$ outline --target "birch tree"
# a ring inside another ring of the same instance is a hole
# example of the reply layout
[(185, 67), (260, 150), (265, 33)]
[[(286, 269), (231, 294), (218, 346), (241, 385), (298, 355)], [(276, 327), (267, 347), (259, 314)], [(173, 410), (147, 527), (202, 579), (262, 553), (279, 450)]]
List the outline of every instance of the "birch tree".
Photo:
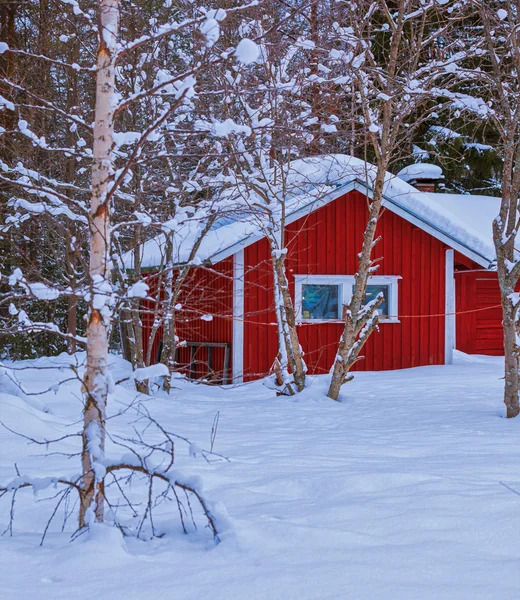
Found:
[(479, 99), (489, 102), (491, 110), (483, 116), (491, 121), (500, 141), (500, 153), (503, 159), (502, 167), (500, 211), (493, 223), (493, 237), (496, 253), (498, 280), (500, 289), (503, 319), (505, 364), (504, 402), (508, 419), (519, 415), (520, 370), (520, 296), (516, 291), (520, 277), (520, 260), (516, 241), (520, 225), (520, 85), (518, 77), (520, 72), (520, 41), (517, 34), (520, 24), (520, 3), (516, 1), (505, 3), (492, 1), (487, 3), (473, 0), (468, 5), (469, 17), (484, 35), (466, 35), (465, 39), (472, 53), (481, 58), (477, 63), (479, 68), (470, 70), (468, 89)]
[[(83, 384), (82, 474), (78, 483), (71, 482), (80, 492), (79, 528), (104, 521), (106, 461), (105, 450), (107, 397), (112, 387), (109, 371), (109, 343), (116, 304), (133, 293), (131, 288), (114, 284), (112, 270), (115, 253), (112, 235), (115, 228), (132, 227), (143, 220), (135, 213), (132, 220), (121, 223), (113, 210), (115, 203), (134, 202), (132, 180), (140, 163), (168, 129), (175, 129), (173, 118), (182, 112), (194, 95), (198, 74), (209, 66), (227, 60), (235, 55), (235, 47), (218, 52), (213, 49), (227, 12), (193, 7), (191, 3), (173, 8), (167, 4), (158, 11), (149, 3), (132, 3), (122, 12), (120, 0), (100, 0), (83, 11), (79, 5), (69, 6), (65, 21), (71, 20), (81, 24), (74, 35), (82, 34), (77, 63), (67, 63), (68, 52), (60, 52), (58, 42), (66, 44), (70, 37), (64, 34), (44, 52), (27, 51), (0, 41), (0, 54), (47, 66), (51, 83), (36, 91), (29, 83), (3, 72), (0, 107), (18, 116), (16, 131), (2, 131), (6, 136), (27, 138), (40, 155), (76, 157), (76, 178), (70, 183), (61, 172), (41, 169), (41, 160), (29, 155), (0, 157), (0, 182), (10, 190), (8, 203), (12, 211), (7, 228), (15, 228), (26, 220), (65, 217), (88, 226), (86, 285), (72, 293), (82, 295), (88, 303), (86, 339), (78, 339), (86, 344), (86, 362)], [(18, 267), (8, 279), (15, 299), (26, 296), (49, 302), (71, 293), (64, 281), (48, 282), (38, 273), (26, 274)], [(53, 93), (66, 79), (63, 72), (80, 72), (83, 98), (92, 94), (89, 106), (70, 108), (65, 96)], [(25, 312), (13, 308), (12, 316), (18, 320), (12, 331), (47, 331), (70, 338), (53, 323), (36, 322)], [(139, 73), (139, 88), (126, 94), (121, 75), (137, 54), (139, 66), (152, 65), (150, 78)], [(51, 132), (46, 136), (38, 115), (47, 115), (66, 124), (70, 132), (77, 132), (72, 148)], [(146, 10), (155, 10), (155, 16), (144, 21), (137, 37), (129, 36), (128, 16), (146, 14)], [(112, 464), (110, 471), (125, 469), (148, 474), (146, 465)], [(143, 116), (132, 131), (124, 126), (132, 112), (140, 110)], [(165, 68), (158, 59), (165, 51), (176, 52)], [(183, 54), (183, 47), (190, 47), (190, 53)], [(231, 12), (244, 8), (238, 4)]]
[(115, 74), (119, 31), (119, 0), (101, 0), (99, 7), (99, 42), (96, 66), (96, 91), (93, 133), (93, 152), (91, 174), (91, 194), (89, 216), (89, 273), (91, 284), (87, 331), (87, 359), (84, 382), (85, 392), (82, 463), (83, 479), (83, 492), (80, 513), (80, 527), (97, 520), (102, 523), (104, 515), (104, 471), (101, 465), (104, 458), (105, 448), (106, 405), (109, 387), (108, 359), (109, 355), (109, 329), (111, 324), (113, 300), (110, 256), (111, 252), (109, 191), (115, 175), (113, 152), (114, 136), (114, 113), (116, 106)]

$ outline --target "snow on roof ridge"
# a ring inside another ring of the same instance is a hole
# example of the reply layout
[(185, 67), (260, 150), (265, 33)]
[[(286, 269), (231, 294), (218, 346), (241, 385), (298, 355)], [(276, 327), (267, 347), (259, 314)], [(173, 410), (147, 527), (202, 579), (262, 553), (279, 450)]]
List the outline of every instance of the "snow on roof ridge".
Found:
[[(289, 207), (286, 213), (289, 217), (306, 209), (311, 212), (342, 195), (339, 188), (355, 182), (370, 192), (376, 175), (376, 167), (358, 158), (343, 154), (330, 154), (293, 160), (287, 179), (287, 184), (301, 193), (292, 194), (288, 201)], [(384, 185), (385, 204), (390, 204), (408, 213), (469, 251), (482, 257), (482, 262), (491, 263), (495, 257), (490, 224), (489, 235), (480, 227), (471, 226), (460, 216), (446, 206), (446, 202), (436, 202), (436, 194), (421, 192), (394, 174), (387, 172)], [(237, 220), (210, 231), (202, 241), (194, 263), (199, 264), (218, 255), (219, 260), (236, 252), (234, 248), (238, 243), (243, 247), (255, 241), (261, 233), (261, 221), (254, 217), (246, 220)], [(175, 262), (179, 264), (185, 263), (188, 259), (198, 227), (188, 224), (182, 225), (176, 233)], [(142, 244), (142, 268), (157, 267), (164, 263), (164, 233)], [(124, 257), (124, 266), (133, 269), (133, 252), (127, 252)]]

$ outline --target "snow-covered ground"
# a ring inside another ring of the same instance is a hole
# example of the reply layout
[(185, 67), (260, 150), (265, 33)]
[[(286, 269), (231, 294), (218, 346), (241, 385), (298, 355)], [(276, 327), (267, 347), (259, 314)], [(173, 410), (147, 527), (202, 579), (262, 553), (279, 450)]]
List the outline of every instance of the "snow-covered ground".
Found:
[[(307, 391), (295, 399), (276, 397), (259, 382), (225, 390), (179, 381), (171, 396), (148, 399), (147, 408), (169, 428), (208, 448), (212, 424), (218, 410), (219, 424), (214, 449), (231, 460), (207, 464), (179, 445), (178, 460), (181, 469), (202, 476), (206, 497), (223, 502), (229, 514), (229, 527), (217, 546), (203, 530), (187, 537), (180, 533), (173, 514), (170, 534), (150, 542), (120, 541), (116, 528), (111, 535), (70, 543), (70, 533), (55, 528), (42, 547), (38, 545), (50, 504), (34, 502), (31, 491), (19, 491), (13, 537), (0, 537), (0, 590), (6, 600), (34, 599), (187, 600), (518, 600), (520, 593), (520, 419), (504, 420), (501, 399), (501, 359), (456, 355), (456, 365), (377, 373), (361, 373), (345, 388), (343, 402), (336, 403), (324, 398), (324, 380), (317, 377)], [(40, 397), (17, 398), (0, 373), (0, 421), (26, 435), (51, 438), (71, 430), (68, 425), (79, 418), (81, 407), (79, 383), (74, 380)], [(0, 483), (15, 477), (14, 462), (20, 471), (35, 476), (78, 472), (79, 465), (63, 456), (31, 457), (46, 451), (0, 428)], [(42, 369), (70, 361), (66, 357), (36, 361), (37, 369), (17, 371), (27, 391), (45, 389), (70, 375), (70, 371)], [(136, 398), (129, 384), (122, 384), (110, 400), (112, 415)], [(129, 414), (108, 421), (111, 433), (127, 434), (132, 420)], [(115, 380), (128, 376), (126, 363), (113, 356)], [(9, 504), (0, 500), (0, 530), (7, 526)], [(66, 440), (59, 448), (66, 451), (77, 448), (77, 442)]]

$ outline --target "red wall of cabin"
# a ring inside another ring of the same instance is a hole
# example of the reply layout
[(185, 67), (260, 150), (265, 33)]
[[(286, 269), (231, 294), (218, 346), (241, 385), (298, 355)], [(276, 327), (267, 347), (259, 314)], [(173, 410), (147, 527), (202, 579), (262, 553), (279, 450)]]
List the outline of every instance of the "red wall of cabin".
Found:
[[(378, 226), (378, 233), (383, 238), (374, 250), (375, 257), (382, 258), (378, 275), (401, 275), (399, 286), (399, 307), (400, 323), (382, 323), (379, 331), (370, 338), (363, 353), (366, 358), (358, 363), (357, 368), (361, 370), (398, 369), (444, 362), (444, 317), (408, 318), (404, 315), (444, 314), (445, 301), (445, 247), (443, 243), (389, 211), (385, 211)], [(294, 295), (294, 274), (350, 275), (355, 273), (368, 213), (365, 198), (360, 192), (352, 192), (288, 226), (287, 232), (289, 284)], [(277, 341), (268, 245), (265, 239), (245, 248), (245, 282), (244, 368), (247, 380), (268, 372), (277, 353)], [(300, 339), (310, 371), (316, 373), (328, 373), (333, 361), (342, 329), (340, 322), (299, 325)]]
[[(182, 305), (176, 316), (177, 332), (180, 340), (191, 342), (215, 342), (232, 344), (233, 278), (233, 257), (229, 257), (212, 267), (194, 269), (183, 284), (178, 303)], [(146, 353), (148, 347), (157, 305), (153, 300), (144, 300), (142, 309), (143, 339)], [(197, 362), (195, 374), (200, 377), (206, 374), (204, 366), (208, 358), (208, 350), (200, 347), (197, 351), (195, 358)], [(221, 372), (224, 364), (224, 348), (213, 348), (214, 371)], [(159, 329), (153, 342), (151, 357), (151, 363), (157, 362), (162, 333), (162, 329)], [(190, 349), (182, 346), (177, 352), (177, 362), (187, 365), (190, 361)], [(157, 297), (158, 275), (149, 275), (146, 280), (150, 288), (149, 297)], [(228, 376), (231, 376), (232, 363), (230, 351)], [(212, 320), (208, 321), (200, 318), (204, 315), (212, 315)]]
[[(383, 238), (374, 250), (375, 258), (381, 258), (379, 275), (399, 275), (399, 309), (400, 323), (381, 323), (379, 332), (372, 334), (363, 352), (365, 359), (356, 364), (359, 370), (399, 369), (423, 365), (444, 363), (444, 317), (408, 318), (410, 316), (443, 314), (445, 302), (445, 245), (425, 232), (389, 211), (384, 211), (378, 226), (378, 234)], [(287, 263), (290, 287), (294, 295), (294, 274), (351, 275), (355, 272), (368, 212), (365, 197), (355, 190), (292, 224), (287, 229), (288, 258)], [(246, 381), (267, 374), (277, 354), (277, 340), (268, 242), (264, 239), (244, 249), (245, 271), (244, 372)], [(208, 269), (196, 268), (185, 285), (180, 303), (184, 306), (178, 315), (179, 336), (187, 341), (207, 341), (232, 343), (232, 284), (233, 256)], [(328, 373), (334, 358), (342, 329), (340, 322), (299, 325), (300, 338), (310, 373)], [(153, 301), (144, 301), (143, 319), (145, 344), (153, 323)], [(156, 357), (162, 332), (158, 331), (151, 356)], [(179, 351), (179, 362), (189, 362), (188, 349)], [(213, 314), (213, 320), (209, 322), (199, 319), (204, 314)], [(149, 276), (147, 282), (156, 287), (157, 276)], [(203, 362), (207, 355), (202, 349), (196, 358)]]

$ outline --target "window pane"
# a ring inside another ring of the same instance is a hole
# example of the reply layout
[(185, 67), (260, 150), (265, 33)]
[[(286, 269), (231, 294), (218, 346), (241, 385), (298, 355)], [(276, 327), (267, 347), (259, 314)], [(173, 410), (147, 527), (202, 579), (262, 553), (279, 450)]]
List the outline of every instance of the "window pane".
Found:
[(302, 287), (302, 294), (303, 298), (302, 307), (302, 315), (303, 319), (339, 319), (339, 285), (324, 285), (304, 284)]
[(375, 299), (379, 295), (377, 294), (383, 293), (384, 299), (383, 303), (379, 306), (378, 310), (379, 314), (385, 316), (390, 316), (388, 311), (389, 307), (388, 297), (389, 299), (389, 285), (367, 285), (365, 297), (365, 304)]

